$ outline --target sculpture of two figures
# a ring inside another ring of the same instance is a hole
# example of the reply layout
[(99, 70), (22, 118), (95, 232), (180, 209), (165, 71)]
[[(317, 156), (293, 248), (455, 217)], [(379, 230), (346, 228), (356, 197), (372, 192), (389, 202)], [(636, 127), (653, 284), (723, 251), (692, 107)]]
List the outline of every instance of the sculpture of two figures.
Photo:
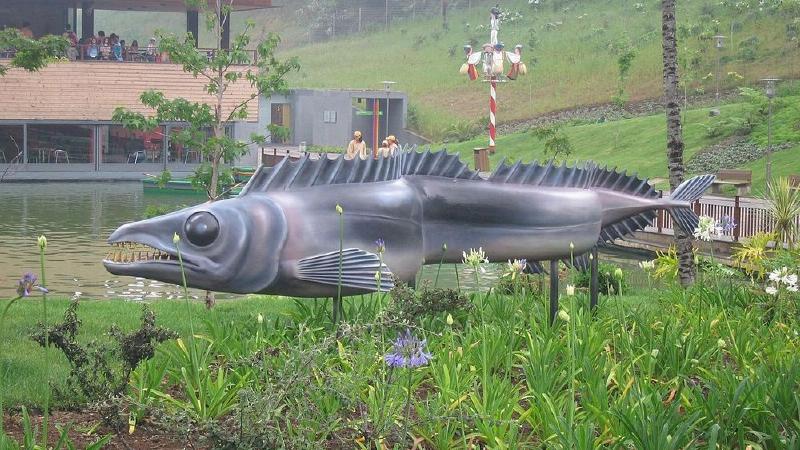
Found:
[[(464, 49), (467, 61), (461, 68), (461, 73), (467, 75), (472, 81), (478, 78), (477, 64), (481, 63), (483, 76), (488, 80), (499, 80), (504, 74), (508, 79), (513, 80), (519, 75), (527, 74), (527, 68), (523, 62), (521, 57), (522, 45), (516, 45), (513, 52), (506, 51), (503, 43), (498, 40), (501, 18), (501, 9), (497, 6), (490, 9), (490, 41), (483, 45), (480, 52), (476, 52), (470, 44), (465, 45)], [(506, 59), (511, 66), (509, 72), (505, 74), (504, 65)]]

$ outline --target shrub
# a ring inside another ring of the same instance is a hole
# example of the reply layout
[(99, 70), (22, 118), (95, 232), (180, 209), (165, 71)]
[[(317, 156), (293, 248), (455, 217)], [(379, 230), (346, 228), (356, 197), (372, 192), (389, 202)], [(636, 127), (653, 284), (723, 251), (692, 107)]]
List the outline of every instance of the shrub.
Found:
[(437, 315), (444, 312), (453, 313), (460, 311), (468, 311), (473, 305), (464, 294), (455, 289), (431, 287), (429, 282), (423, 282), (419, 289), (414, 289), (403, 283), (396, 280), (395, 285), (391, 292), (391, 299), (383, 313), (384, 317), (392, 322), (407, 323), (414, 323), (421, 317)]
[(78, 343), (77, 335), (81, 325), (77, 312), (79, 301), (73, 300), (66, 311), (62, 322), (49, 327), (39, 323), (31, 338), (44, 347), (47, 335), (50, 346), (60, 349), (70, 364), (70, 374), (67, 381), (68, 391), (59, 393), (66, 399), (76, 402), (82, 399), (90, 401), (102, 401), (122, 393), (129, 381), (131, 373), (142, 361), (152, 358), (155, 344), (177, 337), (176, 333), (168, 329), (155, 326), (155, 315), (147, 306), (143, 304), (140, 328), (132, 333), (123, 333), (113, 324), (108, 334), (113, 339), (114, 344), (103, 343), (93, 340), (84, 345)]
[[(621, 287), (623, 293), (628, 292), (629, 284), (625, 272), (618, 266), (613, 264), (600, 262), (598, 265), (598, 289), (600, 293), (607, 295), (618, 294)], [(590, 288), (591, 272), (587, 270), (577, 272), (574, 279), (575, 286), (581, 288)]]

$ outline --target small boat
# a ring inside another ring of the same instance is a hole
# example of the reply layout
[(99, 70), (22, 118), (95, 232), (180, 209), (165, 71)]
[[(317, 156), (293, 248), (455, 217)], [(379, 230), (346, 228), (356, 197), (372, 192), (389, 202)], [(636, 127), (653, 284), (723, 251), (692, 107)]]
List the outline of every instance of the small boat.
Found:
[[(143, 178), (142, 183), (143, 189), (146, 194), (169, 194), (192, 195), (206, 197), (206, 193), (202, 189), (198, 189), (193, 186), (190, 180), (186, 179), (176, 179), (168, 181), (162, 186), (159, 185), (159, 180), (155, 178)], [(230, 191), (227, 196), (238, 196), (245, 183), (237, 183)], [(226, 187), (221, 187), (222, 192), (230, 188), (230, 185)]]

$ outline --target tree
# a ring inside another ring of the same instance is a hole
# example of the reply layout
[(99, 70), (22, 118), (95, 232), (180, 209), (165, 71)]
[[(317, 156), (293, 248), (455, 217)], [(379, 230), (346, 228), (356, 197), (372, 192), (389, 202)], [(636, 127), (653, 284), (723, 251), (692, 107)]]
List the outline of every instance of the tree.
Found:
[[(186, 147), (199, 150), (205, 162), (197, 169), (194, 180), (205, 188), (210, 200), (216, 200), (220, 195), (219, 183), (223, 161), (231, 161), (246, 153), (248, 145), (254, 143), (264, 143), (264, 135), (251, 135), (251, 142), (238, 141), (225, 134), (226, 126), (235, 120), (247, 119), (247, 105), (261, 95), (269, 96), (287, 91), (288, 85), (284, 77), (291, 71), (300, 69), (295, 57), (283, 62), (275, 58), (274, 53), (280, 41), (278, 35), (271, 33), (255, 44), (253, 52), (248, 50), (254, 25), (253, 21), (248, 21), (244, 31), (234, 37), (228, 49), (222, 47), (222, 31), (230, 17), (232, 0), (217, 0), (214, 8), (207, 8), (205, 1), (189, 0), (186, 5), (204, 12), (207, 27), (215, 38), (216, 48), (210, 52), (199, 52), (195, 46), (194, 37), (188, 34), (181, 39), (173, 34), (159, 33), (160, 42), (159, 51), (167, 53), (172, 62), (182, 65), (184, 72), (206, 79), (205, 91), (215, 97), (212, 105), (202, 102), (191, 102), (183, 98), (167, 99), (163, 93), (151, 90), (141, 94), (140, 99), (143, 104), (153, 110), (154, 114), (149, 116), (123, 108), (116, 108), (112, 120), (120, 122), (126, 127), (138, 130), (152, 130), (167, 122), (182, 122), (182, 128), (172, 133), (170, 139)], [(253, 89), (253, 93), (228, 111), (223, 111), (223, 104), (227, 90), (231, 85), (240, 81), (248, 82)]]
[[(126, 127), (138, 130), (152, 130), (167, 122), (180, 122), (183, 128), (171, 134), (170, 138), (183, 146), (198, 150), (202, 156), (203, 162), (193, 176), (193, 184), (202, 186), (206, 190), (209, 200), (213, 201), (221, 196), (219, 186), (223, 162), (232, 160), (246, 153), (249, 144), (265, 142), (265, 136), (257, 134), (251, 135), (250, 142), (237, 141), (226, 134), (226, 126), (233, 121), (247, 119), (247, 105), (261, 95), (269, 96), (287, 91), (288, 85), (284, 77), (291, 71), (300, 69), (295, 57), (283, 62), (275, 58), (274, 53), (280, 41), (278, 35), (271, 33), (254, 45), (254, 51), (248, 51), (254, 26), (253, 21), (248, 21), (244, 30), (233, 38), (229, 48), (223, 48), (222, 36), (231, 12), (233, 0), (216, 0), (213, 8), (208, 8), (206, 0), (186, 0), (187, 7), (199, 9), (205, 16), (207, 29), (214, 35), (216, 47), (210, 52), (199, 52), (195, 46), (194, 36), (188, 34), (181, 39), (173, 34), (159, 33), (160, 42), (159, 51), (167, 53), (172, 62), (182, 65), (184, 71), (206, 80), (205, 91), (215, 97), (212, 105), (202, 102), (191, 102), (183, 98), (167, 99), (163, 93), (151, 90), (141, 94), (140, 99), (143, 104), (153, 110), (154, 114), (149, 116), (123, 108), (117, 108), (113, 115), (113, 120), (120, 122)], [(241, 81), (249, 83), (253, 90), (252, 94), (237, 104), (229, 111), (223, 111), (223, 104), (227, 90), (231, 85)], [(206, 292), (206, 306), (210, 308), (215, 304), (212, 292)]]
[[(683, 152), (684, 146), (682, 135), (679, 85), (675, 6), (676, 0), (662, 0), (662, 33), (665, 106), (667, 125), (667, 151), (670, 188), (673, 192), (683, 182), (684, 176)], [(688, 286), (694, 282), (695, 271), (692, 236), (675, 226), (675, 239), (678, 256), (678, 274), (681, 285)]]
[(8, 64), (0, 64), (0, 76), (4, 76), (10, 68), (16, 67), (31, 71), (36, 71), (44, 67), (53, 59), (64, 54), (69, 44), (65, 38), (60, 36), (48, 35), (37, 40), (28, 38), (22, 35), (17, 29), (11, 28), (0, 30), (0, 49), (14, 49), (14, 55)]

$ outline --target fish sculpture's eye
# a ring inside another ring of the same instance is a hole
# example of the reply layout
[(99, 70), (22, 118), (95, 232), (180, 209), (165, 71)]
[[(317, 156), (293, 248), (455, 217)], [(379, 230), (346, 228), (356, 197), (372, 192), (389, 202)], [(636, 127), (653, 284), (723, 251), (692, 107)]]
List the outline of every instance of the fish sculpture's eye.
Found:
[(185, 234), (189, 241), (193, 244), (200, 247), (209, 245), (216, 239), (219, 233), (219, 223), (215, 216), (208, 212), (197, 212), (188, 218), (185, 224), (184, 229)]

